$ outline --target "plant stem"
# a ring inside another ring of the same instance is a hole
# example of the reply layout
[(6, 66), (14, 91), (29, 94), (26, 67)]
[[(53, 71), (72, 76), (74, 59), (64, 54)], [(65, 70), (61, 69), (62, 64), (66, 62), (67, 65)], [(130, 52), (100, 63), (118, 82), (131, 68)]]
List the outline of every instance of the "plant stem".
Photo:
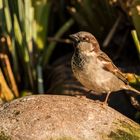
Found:
[(132, 30), (131, 33), (136, 47), (138, 52), (139, 60), (140, 58), (140, 42), (138, 38), (136, 30)]
[[(56, 45), (56, 42), (51, 42), (53, 43), (50, 43), (46, 50), (46, 52), (45, 50), (41, 61), (42, 65), (43, 63), (43, 69), (46, 65), (46, 63), (47, 65), (50, 59), (50, 57)], [(54, 37), (54, 38), (58, 39), (59, 38), (73, 25), (74, 21), (71, 17), (58, 31)]]

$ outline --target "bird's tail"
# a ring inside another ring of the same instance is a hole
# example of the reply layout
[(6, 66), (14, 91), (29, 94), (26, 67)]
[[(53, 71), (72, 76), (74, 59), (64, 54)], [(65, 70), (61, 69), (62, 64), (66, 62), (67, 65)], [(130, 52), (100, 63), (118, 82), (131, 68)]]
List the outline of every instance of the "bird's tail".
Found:
[(130, 86), (129, 86), (128, 90), (129, 90), (136, 93), (138, 95), (140, 95), (140, 91), (139, 91), (136, 89)]
[(140, 91), (137, 90), (129, 85), (128, 85), (126, 90), (131, 91), (133, 91), (128, 93), (127, 91), (127, 93), (130, 97), (131, 103), (136, 109), (140, 111), (140, 103), (137, 98), (139, 95), (140, 97)]

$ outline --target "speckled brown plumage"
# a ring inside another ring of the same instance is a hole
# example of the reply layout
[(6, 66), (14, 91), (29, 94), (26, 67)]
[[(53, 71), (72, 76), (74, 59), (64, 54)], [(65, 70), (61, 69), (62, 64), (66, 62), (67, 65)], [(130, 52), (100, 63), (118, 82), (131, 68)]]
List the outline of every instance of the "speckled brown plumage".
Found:
[(140, 95), (140, 92), (133, 88), (129, 85), (127, 80), (124, 74), (114, 65), (112, 61), (105, 53), (100, 50), (100, 47), (95, 37), (91, 34), (87, 32), (79, 32), (70, 36), (72, 39), (74, 43), (75, 51), (73, 55), (71, 63), (72, 67), (72, 70), (75, 76), (79, 81), (80, 83), (90, 90), (94, 91), (97, 95), (104, 94), (102, 93), (107, 94), (107, 96), (105, 102), (106, 104), (109, 94), (112, 92), (122, 90), (128, 90), (133, 91), (139, 95)]

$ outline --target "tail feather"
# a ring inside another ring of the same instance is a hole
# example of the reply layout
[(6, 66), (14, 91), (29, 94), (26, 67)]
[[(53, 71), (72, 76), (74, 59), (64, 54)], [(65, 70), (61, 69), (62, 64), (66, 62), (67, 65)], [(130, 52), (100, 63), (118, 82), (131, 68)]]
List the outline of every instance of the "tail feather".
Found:
[(135, 93), (131, 93), (138, 96), (139, 94), (140, 96), (140, 91), (138, 91), (138, 90), (134, 88), (129, 85), (127, 86), (123, 89), (134, 92)]
[(128, 94), (130, 97), (131, 103), (136, 109), (140, 111), (140, 104), (137, 98), (140, 94), (140, 91), (137, 90), (129, 85), (124, 89), (130, 91), (133, 91), (128, 93)]
[(140, 91), (139, 91), (132, 87), (130, 87), (130, 91), (132, 91), (136, 93), (138, 94), (136, 95), (140, 95)]

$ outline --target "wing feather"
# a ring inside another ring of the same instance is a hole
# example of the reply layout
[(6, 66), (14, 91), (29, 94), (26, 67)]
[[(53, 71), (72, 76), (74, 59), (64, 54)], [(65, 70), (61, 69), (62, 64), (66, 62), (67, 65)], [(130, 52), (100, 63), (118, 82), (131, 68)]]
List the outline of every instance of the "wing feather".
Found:
[(104, 52), (100, 52), (98, 56), (98, 59), (100, 59), (104, 65), (103, 69), (104, 68), (106, 70), (111, 72), (115, 75), (121, 80), (125, 83), (128, 84), (127, 78), (126, 78), (125, 74), (124, 74), (114, 65), (112, 61)]

